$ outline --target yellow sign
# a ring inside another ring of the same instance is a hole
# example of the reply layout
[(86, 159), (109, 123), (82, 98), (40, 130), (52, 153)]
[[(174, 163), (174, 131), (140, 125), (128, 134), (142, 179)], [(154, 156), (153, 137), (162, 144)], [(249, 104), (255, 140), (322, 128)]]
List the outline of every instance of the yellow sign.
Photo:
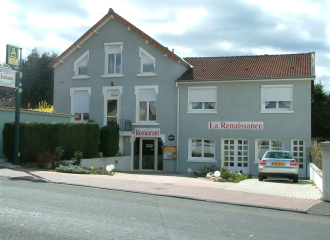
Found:
[(7, 44), (6, 62), (6, 63), (10, 65), (14, 65), (18, 66), (19, 64), (19, 47), (14, 46)]
[(177, 151), (177, 147), (175, 146), (171, 147), (167, 146), (164, 146), (163, 149), (163, 159), (166, 160), (176, 160)]

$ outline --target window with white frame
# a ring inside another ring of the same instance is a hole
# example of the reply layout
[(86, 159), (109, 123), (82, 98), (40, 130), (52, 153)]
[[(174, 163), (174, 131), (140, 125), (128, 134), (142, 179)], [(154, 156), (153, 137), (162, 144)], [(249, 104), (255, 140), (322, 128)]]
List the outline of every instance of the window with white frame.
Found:
[(268, 140), (258, 139), (260, 140), (256, 140), (257, 156), (259, 157), (255, 160), (257, 161), (260, 160), (267, 151), (272, 150), (284, 150), (284, 141), (282, 140)]
[(104, 43), (105, 58), (105, 62), (104, 75), (101, 76), (103, 77), (123, 77), (122, 70), (122, 59), (123, 43), (121, 42), (116, 42), (112, 43)]
[(137, 76), (156, 76), (155, 72), (154, 74), (155, 64), (155, 58), (150, 54), (142, 48), (140, 46), (139, 50), (140, 64), (140, 74), (137, 74)]
[(136, 122), (144, 123), (148, 124), (149, 123), (156, 123), (157, 117), (157, 102), (158, 86), (137, 86), (135, 87), (136, 101), (137, 105), (136, 106)]
[(188, 87), (188, 113), (202, 113), (211, 112), (215, 113), (216, 112), (217, 92), (217, 87)]
[(78, 79), (89, 78), (88, 73), (88, 64), (89, 54), (89, 50), (88, 50), (74, 62), (74, 68), (75, 76), (71, 78), (74, 79)]
[(188, 157), (188, 161), (199, 161), (203, 162), (208, 161), (215, 161), (215, 140), (213, 139), (200, 139), (190, 138), (192, 139), (188, 139), (188, 152), (189, 150)]
[(110, 87), (106, 86), (107, 87), (103, 87), (104, 103), (104, 126), (114, 124), (112, 123), (117, 123), (120, 118), (121, 114), (121, 104), (122, 86), (115, 86)]
[(72, 88), (70, 89), (71, 103), (71, 114), (76, 116), (75, 117), (74, 121), (77, 122), (85, 122), (89, 121), (89, 113), (90, 99), (91, 89), (92, 88), (89, 87), (85, 88)]
[(288, 84), (286, 85), (262, 85), (261, 88), (261, 113), (292, 113), (293, 111), (293, 85)]

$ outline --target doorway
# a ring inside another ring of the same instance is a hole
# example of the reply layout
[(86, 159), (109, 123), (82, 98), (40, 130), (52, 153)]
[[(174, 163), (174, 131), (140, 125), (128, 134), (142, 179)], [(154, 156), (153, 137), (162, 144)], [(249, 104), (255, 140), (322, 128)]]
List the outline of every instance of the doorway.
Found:
[(163, 146), (161, 138), (136, 138), (135, 142), (134, 143), (134, 157), (133, 168), (134, 170), (147, 171), (162, 171), (163, 169)]

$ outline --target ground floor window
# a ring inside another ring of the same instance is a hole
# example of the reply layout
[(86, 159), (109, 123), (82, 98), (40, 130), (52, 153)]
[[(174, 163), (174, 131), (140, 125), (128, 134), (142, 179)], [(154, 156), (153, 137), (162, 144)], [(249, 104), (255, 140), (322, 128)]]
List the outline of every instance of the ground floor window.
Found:
[(258, 156), (257, 160), (261, 159), (266, 152), (270, 150), (284, 150), (284, 141), (282, 140), (256, 140), (257, 142), (257, 150)]
[(75, 121), (89, 121), (89, 113), (75, 113)]
[(188, 148), (189, 154), (189, 160), (196, 161), (214, 161), (215, 157), (215, 140), (213, 139), (190, 139), (188, 140), (189, 144)]
[[(243, 168), (248, 168), (249, 164), (249, 140), (247, 139), (223, 139), (222, 142), (222, 152), (224, 157), (223, 160), (223, 167), (227, 167), (231, 170), (238, 172), (243, 171)], [(247, 171), (246, 169), (245, 172)]]
[(305, 156), (305, 141), (303, 140), (292, 140), (292, 152), (295, 159), (297, 159), (297, 161), (299, 165), (299, 169), (303, 169), (304, 168)]

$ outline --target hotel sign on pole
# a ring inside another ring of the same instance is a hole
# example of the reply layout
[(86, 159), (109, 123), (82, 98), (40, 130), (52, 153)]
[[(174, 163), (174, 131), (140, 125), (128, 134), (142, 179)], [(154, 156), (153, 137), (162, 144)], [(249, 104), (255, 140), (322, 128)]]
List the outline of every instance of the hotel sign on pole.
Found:
[(11, 45), (7, 44), (6, 47), (6, 63), (10, 65), (18, 66), (19, 64), (19, 47), (18, 47)]
[(15, 82), (16, 72), (17, 71), (6, 68), (0, 68), (0, 86), (10, 88), (15, 88)]

